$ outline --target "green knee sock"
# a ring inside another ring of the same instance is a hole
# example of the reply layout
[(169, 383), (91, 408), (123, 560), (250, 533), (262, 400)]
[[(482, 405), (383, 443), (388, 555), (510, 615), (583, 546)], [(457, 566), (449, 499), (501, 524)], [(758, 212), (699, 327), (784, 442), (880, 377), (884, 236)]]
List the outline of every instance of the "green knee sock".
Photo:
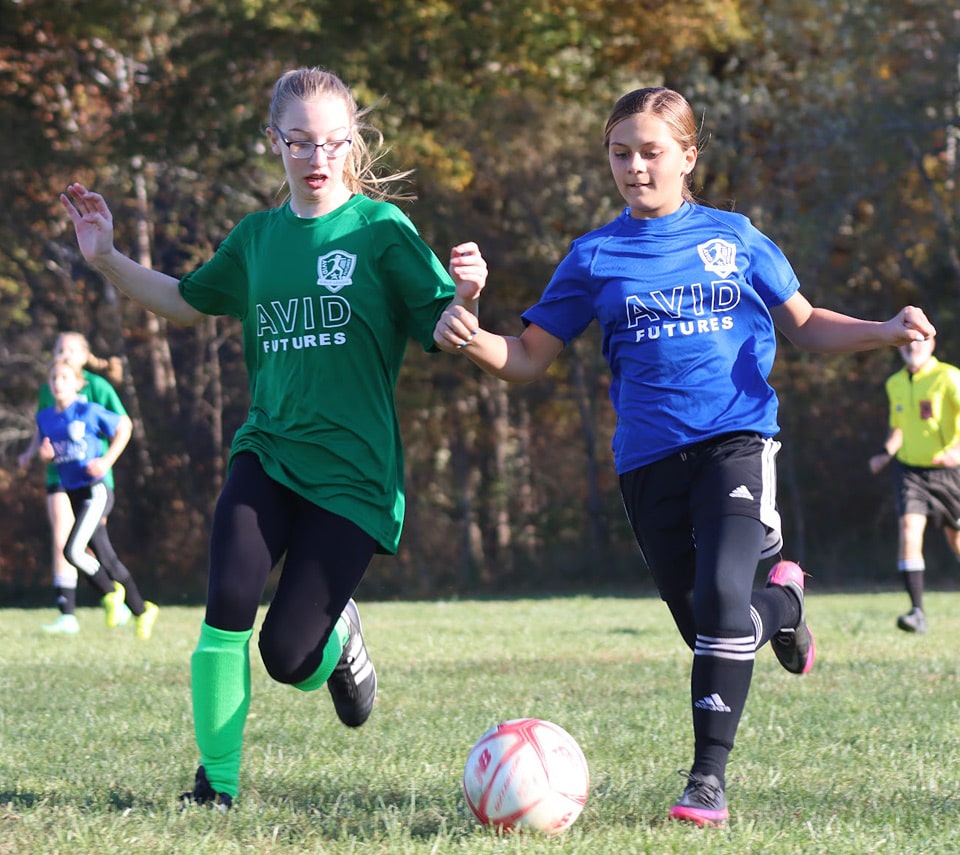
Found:
[(299, 683), (293, 684), (295, 688), (306, 692), (315, 690), (326, 684), (341, 656), (349, 637), (349, 628), (346, 619), (341, 615), (336, 624), (324, 648), (322, 660), (316, 671), (309, 677)]
[(249, 642), (253, 629), (243, 632), (233, 632), (214, 628), (202, 622), (199, 642), (191, 658), (191, 684), (195, 735), (203, 766), (214, 790), (236, 797), (239, 789), (239, 774), (244, 728), (250, 704), (250, 673)]

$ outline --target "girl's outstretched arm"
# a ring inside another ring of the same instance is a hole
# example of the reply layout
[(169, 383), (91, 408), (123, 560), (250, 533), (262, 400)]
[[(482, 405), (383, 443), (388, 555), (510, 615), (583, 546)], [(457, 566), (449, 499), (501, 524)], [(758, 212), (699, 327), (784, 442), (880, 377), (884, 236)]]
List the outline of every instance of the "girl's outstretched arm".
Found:
[(521, 336), (502, 336), (481, 329), (477, 317), (461, 306), (452, 305), (446, 309), (435, 327), (434, 339), (438, 347), (446, 352), (463, 354), (489, 374), (512, 383), (526, 383), (541, 378), (563, 348), (563, 342), (535, 324), (528, 325)]
[(799, 291), (784, 303), (771, 309), (771, 314), (777, 328), (795, 345), (806, 350), (835, 353), (869, 350), (889, 346), (899, 346), (913, 341), (929, 339), (937, 332), (921, 309), (911, 306), (904, 307), (894, 318), (887, 321), (862, 320), (827, 309), (812, 306)]

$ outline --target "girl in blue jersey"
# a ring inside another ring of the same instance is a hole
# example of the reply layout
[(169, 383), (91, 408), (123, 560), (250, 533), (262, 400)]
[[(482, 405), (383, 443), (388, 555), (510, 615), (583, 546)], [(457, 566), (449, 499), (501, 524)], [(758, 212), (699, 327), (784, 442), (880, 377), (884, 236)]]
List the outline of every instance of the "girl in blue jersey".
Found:
[[(72, 635), (78, 633), (80, 628), (75, 612), (76, 604), (77, 570), (66, 558), (64, 550), (74, 522), (73, 513), (55, 465), (50, 463), (46, 468), (46, 504), (51, 533), (53, 579), (59, 615), (56, 621), (43, 627), (47, 633)], [(86, 337), (78, 331), (64, 331), (57, 336), (53, 354), (54, 360), (63, 358), (83, 371), (86, 382), (78, 395), (83, 399), (98, 403), (119, 414), (127, 415), (113, 384), (122, 379), (122, 365), (116, 357), (102, 359), (93, 355)], [(118, 589), (105, 601), (108, 625), (119, 625), (128, 621), (131, 613), (123, 604), (123, 593)], [(39, 442), (35, 432), (29, 446), (18, 458), (20, 471), (25, 471), (39, 450)], [(38, 412), (54, 403), (48, 383), (43, 383), (39, 390)], [(113, 472), (108, 472), (104, 479), (105, 486), (113, 490)], [(107, 378), (91, 372), (87, 368), (100, 372), (106, 372)]]
[(143, 600), (131, 574), (118, 557), (107, 532), (106, 520), (114, 504), (113, 490), (106, 482), (107, 475), (129, 442), (132, 426), (129, 416), (111, 411), (101, 404), (80, 398), (79, 392), (87, 383), (84, 373), (76, 364), (62, 358), (54, 361), (49, 373), (49, 387), (54, 403), (36, 415), (39, 457), (45, 462), (54, 464), (73, 511), (74, 521), (66, 540), (64, 553), (68, 561), (84, 574), (101, 593), (108, 616), (108, 625), (112, 625), (124, 602), (134, 617), (137, 637), (145, 639), (150, 637), (159, 612), (157, 605)]
[(804, 615), (804, 573), (796, 563), (780, 560), (770, 571), (765, 589), (751, 590), (759, 559), (778, 554), (782, 543), (774, 489), (778, 400), (767, 379), (775, 358), (776, 328), (801, 348), (826, 352), (852, 351), (899, 345), (932, 336), (935, 331), (921, 310), (909, 306), (887, 322), (864, 321), (810, 305), (782, 251), (743, 216), (696, 205), (688, 185), (698, 157), (697, 123), (684, 97), (664, 87), (632, 91), (617, 102), (606, 124), (604, 142), (614, 180), (628, 207), (614, 221), (574, 241), (537, 304), (522, 314), (525, 329), (519, 337), (496, 335), (481, 328), (476, 315), (460, 305), (448, 307), (435, 328), (434, 339), (443, 350), (461, 352), (486, 371), (513, 383), (540, 378), (565, 346), (596, 320), (602, 328), (602, 348), (612, 372), (611, 397), (618, 419), (612, 446), (625, 507), (643, 556), (685, 642), (694, 652), (691, 679), (694, 756), (683, 794), (669, 816), (707, 826), (726, 822), (725, 770), (751, 683), (755, 651), (769, 640), (781, 664), (792, 673), (806, 674), (814, 663), (815, 645)]

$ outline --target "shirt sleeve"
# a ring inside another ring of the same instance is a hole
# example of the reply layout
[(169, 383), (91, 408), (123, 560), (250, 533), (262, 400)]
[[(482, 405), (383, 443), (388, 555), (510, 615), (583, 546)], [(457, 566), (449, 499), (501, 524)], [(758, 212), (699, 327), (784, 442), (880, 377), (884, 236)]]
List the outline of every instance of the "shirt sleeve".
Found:
[(48, 383), (42, 383), (38, 392), (38, 404), (37, 413), (48, 407), (53, 406), (54, 402), (53, 396)]
[(960, 370), (952, 367), (949, 374), (949, 399), (952, 411), (953, 419), (953, 433), (950, 445), (960, 440)]
[(898, 413), (896, 399), (896, 374), (887, 379), (885, 386), (888, 402), (888, 417), (889, 427), (891, 430), (901, 428), (899, 415)]
[(92, 404), (92, 411), (95, 418), (96, 430), (101, 437), (112, 440), (116, 433), (122, 414), (109, 410), (105, 406), (97, 404)]
[(777, 244), (748, 222), (744, 235), (749, 247), (749, 273), (750, 283), (766, 306), (770, 308), (783, 304), (800, 289), (800, 284), (791, 264)]
[(227, 236), (210, 259), (182, 278), (178, 285), (181, 296), (195, 309), (209, 315), (225, 315), (234, 317), (242, 320), (246, 315), (248, 307), (248, 278), (243, 253), (237, 250), (243, 238), (239, 235), (243, 220)]
[(585, 331), (595, 316), (594, 296), (589, 269), (589, 261), (584, 250), (575, 241), (568, 255), (560, 262), (538, 302), (521, 315), (524, 325), (535, 324), (562, 341), (566, 345)]
[(398, 311), (404, 320), (408, 337), (420, 343), (424, 350), (434, 350), (433, 332), (438, 319), (455, 294), (455, 284), (438, 257), (422, 238), (413, 224), (400, 210), (394, 208), (392, 218), (375, 222), (377, 244), (384, 248), (381, 258), (383, 275), (392, 288), (390, 292), (399, 298)]
[(114, 387), (105, 378), (85, 371), (90, 387), (90, 400), (119, 415), (127, 415), (127, 411)]

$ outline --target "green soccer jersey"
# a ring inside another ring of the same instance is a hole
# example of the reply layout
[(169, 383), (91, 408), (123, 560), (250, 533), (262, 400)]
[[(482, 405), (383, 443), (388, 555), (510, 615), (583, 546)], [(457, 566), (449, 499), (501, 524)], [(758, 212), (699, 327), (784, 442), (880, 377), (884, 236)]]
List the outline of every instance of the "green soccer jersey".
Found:
[(410, 221), (396, 206), (357, 195), (337, 210), (317, 218), (297, 218), (288, 205), (246, 216), (229, 234), (211, 259), (179, 282), (185, 300), (202, 313), (240, 318), (251, 399), (249, 415), (234, 437), (230, 456), (246, 451), (256, 453), (269, 476), (319, 506), (349, 519), (374, 537), (383, 553), (397, 552), (404, 511), (404, 461), (395, 400), (395, 386), (408, 339), (414, 339), (430, 351), (435, 323), (454, 295), (454, 282)]
[(899, 428), (902, 432), (902, 444), (896, 458), (908, 466), (931, 467), (934, 456), (960, 440), (960, 369), (931, 357), (921, 369), (912, 374), (904, 367), (887, 379), (886, 387), (889, 403), (889, 421), (891, 428)]
[[(105, 378), (84, 370), (83, 374), (86, 382), (78, 394), (78, 399), (100, 404), (113, 412), (123, 415), (128, 415), (115, 389)], [(38, 412), (56, 404), (48, 383), (43, 383), (40, 388), (38, 398)], [(59, 475), (55, 463), (49, 463), (46, 468), (46, 482), (48, 487), (53, 487), (60, 483)], [(114, 484), (113, 469), (110, 469), (104, 479), (104, 484), (113, 490)], [(108, 444), (104, 442), (104, 450)]]

